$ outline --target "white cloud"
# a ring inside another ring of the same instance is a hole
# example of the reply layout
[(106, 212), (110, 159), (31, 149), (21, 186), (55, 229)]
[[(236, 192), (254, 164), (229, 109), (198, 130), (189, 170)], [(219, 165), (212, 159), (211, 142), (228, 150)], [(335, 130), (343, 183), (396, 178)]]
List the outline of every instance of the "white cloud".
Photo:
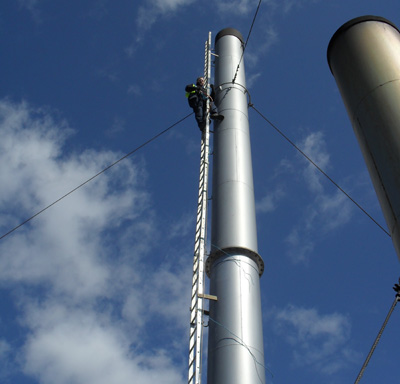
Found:
[(147, 0), (145, 4), (138, 9), (138, 16), (136, 20), (136, 23), (139, 31), (142, 30), (146, 31), (149, 30), (159, 17), (178, 11), (180, 8), (192, 4), (197, 0)]
[(137, 31), (136, 35), (136, 39), (133, 44), (126, 48), (126, 51), (129, 56), (132, 56), (135, 51), (136, 44), (141, 42), (144, 34), (146, 31), (150, 30), (154, 23), (161, 17), (166, 15), (170, 15), (175, 12), (179, 11), (180, 8), (187, 6), (195, 2), (197, 0), (147, 0), (144, 5), (143, 5), (138, 8), (138, 12), (136, 20)]
[(9, 355), (12, 349), (10, 344), (5, 340), (4, 339), (0, 339), (0, 378), (4, 378), (2, 376), (7, 374), (7, 367), (9, 364)]
[(95, 73), (98, 76), (102, 78), (108, 79), (109, 81), (113, 83), (118, 82), (119, 78), (119, 74), (118, 71), (112, 68), (112, 65), (109, 65), (102, 68), (96, 70)]
[(0, 339), (0, 360), (4, 359), (4, 357), (8, 355), (8, 354), (11, 349), (11, 348), (8, 342)]
[(168, 227), (168, 231), (167, 236), (170, 238), (183, 237), (187, 235), (192, 232), (195, 227), (195, 217), (191, 214), (183, 214), (182, 217), (177, 220), (173, 221)]
[[(190, 291), (186, 288), (191, 286), (191, 282), (192, 272), (188, 265), (184, 266), (178, 264), (178, 268), (174, 268), (166, 266), (157, 270), (150, 280), (149, 278), (146, 283), (149, 296), (149, 302), (152, 312), (158, 314), (180, 326), (184, 330), (188, 324), (189, 310)], [(173, 263), (179, 263), (179, 257)]]
[(345, 224), (350, 220), (352, 212), (352, 207), (350, 202), (348, 198), (340, 191), (336, 189), (336, 193), (329, 195), (323, 195), (318, 198), (318, 206), (321, 214), (325, 219), (324, 231), (332, 230)]
[(151, 0), (150, 3), (152, 3), (155, 7), (157, 9), (163, 14), (168, 12), (175, 11), (180, 7), (188, 5), (192, 3), (197, 0)]
[(115, 137), (120, 135), (124, 132), (126, 127), (126, 120), (118, 116), (115, 116), (113, 122), (112, 126), (106, 131), (106, 135), (109, 137)]
[[(326, 171), (329, 164), (330, 157), (326, 150), (326, 145), (323, 136), (322, 132), (315, 132), (308, 135), (298, 146), (309, 158), (323, 170)], [(304, 172), (304, 175), (308, 183), (310, 190), (314, 192), (323, 192), (323, 187), (321, 184), (321, 174), (314, 165), (308, 162), (308, 164)]]
[[(350, 201), (340, 190), (336, 189), (329, 183), (318, 169), (311, 163), (308, 162), (302, 173), (307, 187), (314, 196), (312, 201), (304, 210), (303, 216), (300, 219), (293, 227), (286, 239), (289, 248), (288, 252), (292, 260), (296, 263), (300, 262), (307, 263), (314, 248), (317, 241), (325, 236), (330, 231), (341, 227), (350, 221), (352, 213), (352, 205)], [(324, 171), (328, 170), (330, 163), (330, 157), (326, 149), (326, 145), (321, 132), (310, 133), (298, 146), (314, 163)], [(326, 192), (329, 187), (333, 192)]]
[[(149, 194), (144, 190), (143, 179), (146, 172), (130, 161), (126, 160), (67, 197), (12, 234), (0, 241), (0, 282), (3, 288), (12, 292), (18, 311), (18, 322), (22, 324), (21, 335), (26, 334), (20, 349), (15, 349), (6, 338), (0, 343), (0, 356), (5, 358), (11, 347), (10, 356), (19, 356), (25, 374), (37, 378), (42, 384), (87, 383), (183, 383), (180, 366), (171, 361), (182, 354), (182, 343), (174, 348), (177, 333), (181, 335), (186, 322), (189, 300), (181, 293), (190, 287), (190, 271), (185, 280), (187, 265), (172, 266), (160, 265), (155, 271), (145, 263), (157, 237), (155, 215), (149, 208)], [(121, 156), (114, 152), (88, 150), (80, 154), (64, 152), (65, 139), (73, 133), (66, 123), (52, 118), (48, 111), (32, 108), (26, 103), (17, 104), (2, 100), (0, 105), (0, 208), (3, 213), (0, 228), (3, 233), (78, 185)], [(168, 334), (154, 343), (151, 327), (161, 329), (168, 323)]]
[(302, 232), (301, 226), (299, 226), (292, 229), (292, 230), (285, 240), (289, 246), (289, 252), (288, 250), (289, 255), (294, 263), (307, 263), (311, 254), (315, 247), (315, 241), (309, 237), (304, 235), (303, 230)]
[[(271, 49), (275, 45), (279, 42), (279, 35), (275, 27), (272, 22), (264, 22), (260, 19), (258, 23), (258, 31), (254, 33), (258, 36), (256, 44), (253, 40), (249, 40), (249, 44), (246, 48), (245, 55), (245, 60), (247, 68), (250, 68), (250, 72), (252, 68), (257, 68), (259, 64), (260, 58), (267, 54)], [(249, 75), (248, 87), (250, 88), (253, 86), (259, 75), (259, 74)]]
[(264, 35), (264, 40), (261, 40), (260, 44), (258, 46), (259, 51), (263, 54), (267, 53), (273, 45), (277, 44), (278, 40), (279, 42), (279, 37), (278, 33), (273, 25), (269, 25), (262, 31), (263, 37)]
[(232, 0), (230, 1), (220, 0), (215, 2), (218, 10), (222, 13), (227, 13), (227, 12), (240, 15), (246, 14), (256, 9), (259, 2), (258, 0)]
[(133, 85), (130, 85), (127, 92), (129, 93), (127, 94), (131, 94), (135, 96), (140, 96), (142, 95), (142, 91), (140, 86), (136, 84), (131, 84)]
[[(273, 172), (272, 177), (275, 187), (271, 187), (267, 194), (256, 201), (256, 209), (258, 213), (265, 213), (272, 212), (285, 202), (285, 206), (290, 207), (291, 211), (291, 216), (289, 220), (292, 224), (288, 234), (285, 239), (288, 257), (295, 263), (308, 263), (318, 243), (328, 236), (331, 231), (339, 229), (349, 222), (354, 211), (352, 203), (343, 192), (333, 186), (317, 168), (297, 153), (297, 159), (302, 160), (294, 162), (286, 159), (281, 160)], [(330, 165), (330, 156), (326, 149), (326, 145), (322, 132), (311, 132), (297, 146), (319, 166), (324, 170), (328, 169)], [(295, 207), (291, 207), (291, 193), (297, 193), (298, 197), (306, 202), (304, 205), (299, 204)], [(286, 192), (290, 190), (290, 194)]]
[[(20, 230), (0, 245), (3, 251), (0, 260), (0, 280), (8, 281), (50, 284), (55, 291), (74, 296), (90, 296), (102, 293), (107, 288), (107, 280), (111, 277), (101, 256), (102, 252), (101, 232), (108, 226), (118, 226), (125, 219), (132, 219), (132, 215), (122, 216), (129, 208), (137, 208), (145, 205), (146, 195), (142, 192), (132, 190), (128, 187), (136, 184), (135, 167), (126, 161), (113, 176), (113, 181), (107, 176), (99, 178), (51, 208), (51, 214), (44, 214), (36, 219), (32, 224), (29, 231)], [(101, 152), (87, 151), (81, 154), (63, 158), (61, 149), (65, 125), (64, 121), (59, 125), (41, 110), (32, 110), (25, 104), (14, 106), (10, 103), (2, 102), (0, 108), (0, 181), (3, 186), (0, 192), (0, 201), (5, 205), (8, 221), (2, 221), (2, 228), (4, 232), (16, 224), (49, 204), (95, 174), (102, 168), (116, 159), (116, 154), (109, 152)], [(122, 186), (118, 195), (112, 193), (113, 184)]]
[(339, 313), (327, 314), (321, 314), (315, 309), (309, 309), (290, 305), (283, 309), (278, 310), (274, 313), (275, 325), (275, 329), (278, 334), (283, 336), (285, 341), (291, 345), (294, 361), (297, 366), (306, 367), (310, 367), (323, 374), (332, 374), (342, 369), (355, 359), (358, 355), (348, 347), (351, 330), (351, 325), (348, 316)]
[(42, 20), (42, 14), (38, 7), (39, 1), (40, 0), (17, 0), (18, 4), (21, 10), (22, 9), (27, 10), (31, 15), (33, 19), (36, 23), (40, 23)]
[(96, 0), (93, 4), (92, 9), (88, 12), (88, 16), (95, 19), (100, 21), (101, 20), (108, 14), (108, 10), (107, 6), (108, 4), (108, 0)]
[(257, 81), (261, 75), (261, 73), (257, 73), (249, 76), (246, 81), (247, 88), (252, 88)]
[(170, 359), (160, 351), (150, 356), (143, 354), (134, 356), (134, 348), (119, 326), (118, 322), (112, 323), (107, 319), (99, 318), (96, 313), (85, 310), (72, 310), (56, 304), (52, 304), (44, 308), (34, 307), (28, 311), (26, 318), (30, 327), (33, 331), (25, 346), (24, 368), (25, 372), (39, 379), (42, 384), (65, 384), (73, 382), (79, 384), (90, 383), (107, 384), (111, 383), (122, 384), (129, 382), (137, 382), (142, 384), (153, 383), (157, 381), (165, 383), (180, 383), (181, 379), (177, 372), (173, 369)]
[(295, 8), (300, 8), (308, 4), (308, 3), (313, 4), (315, 4), (319, 2), (321, 0), (283, 0), (281, 4), (282, 5), (282, 9), (284, 13), (288, 13), (292, 11)]
[(261, 200), (257, 201), (256, 202), (256, 211), (262, 213), (266, 213), (274, 211), (277, 207), (278, 202), (285, 196), (283, 189), (279, 187), (265, 195)]

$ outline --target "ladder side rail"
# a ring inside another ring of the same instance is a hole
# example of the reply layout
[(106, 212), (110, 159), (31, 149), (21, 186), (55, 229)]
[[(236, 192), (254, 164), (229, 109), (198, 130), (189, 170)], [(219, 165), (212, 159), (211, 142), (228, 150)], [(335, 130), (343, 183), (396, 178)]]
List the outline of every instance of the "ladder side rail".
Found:
[[(207, 218), (208, 186), (209, 152), (209, 113), (210, 109), (209, 100), (207, 97), (205, 112), (206, 126), (202, 133), (201, 146), (200, 166), (199, 189), (198, 204), (195, 239), (195, 246), (193, 268), (192, 295), (190, 325), (189, 356), (189, 365), (188, 384), (201, 384), (202, 359), (203, 325), (203, 315), (205, 270), (204, 268), (206, 248)], [(209, 95), (209, 82), (211, 74), (211, 32), (209, 32), (208, 40), (205, 44), (205, 66), (204, 71), (205, 85)]]
[[(200, 253), (199, 268), (199, 284), (198, 295), (203, 296), (204, 292), (205, 272), (205, 260), (206, 246), (207, 224), (208, 182), (209, 156), (210, 112), (210, 99), (207, 97), (206, 102), (206, 126), (203, 136), (205, 143), (204, 166), (204, 178), (203, 201), (202, 230), (204, 235), (202, 239), (202, 249)], [(202, 296), (199, 300), (199, 304), (197, 314), (198, 318), (197, 320), (198, 334), (197, 338), (199, 344), (197, 350), (198, 355), (197, 368), (198, 371), (197, 384), (201, 383), (202, 360), (203, 344), (203, 320), (204, 300)], [(205, 84), (207, 91), (207, 95), (210, 96), (211, 62), (211, 32), (209, 32), (208, 41), (206, 42), (205, 63)]]

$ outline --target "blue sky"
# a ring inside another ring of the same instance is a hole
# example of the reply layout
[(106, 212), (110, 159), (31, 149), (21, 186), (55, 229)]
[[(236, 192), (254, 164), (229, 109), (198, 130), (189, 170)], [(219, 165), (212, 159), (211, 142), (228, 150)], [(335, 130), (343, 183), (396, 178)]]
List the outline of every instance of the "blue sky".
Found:
[[(200, 133), (192, 116), (150, 144), (0, 241), (0, 382), (18, 384), (186, 383), (190, 285), (197, 197)], [(116, 160), (190, 113), (183, 88), (203, 72), (204, 44), (210, 30), (214, 36), (224, 27), (235, 27), (246, 38), (259, 0), (217, 0), (210, 2), (191, 0), (94, 0), (76, 1), (16, 0), (0, 4), (0, 182), (0, 233), (5, 233)], [(254, 110), (249, 110), (257, 213), (259, 251), (266, 265), (261, 280), (265, 357), (267, 383), (281, 384), (324, 383), (353, 383), (395, 296), (391, 288), (399, 276), (399, 263), (390, 238), (278, 135)], [(326, 59), (326, 50), (333, 33), (351, 18), (369, 14), (385, 17), (400, 26), (399, 0), (374, 1), (370, 0), (263, 0), (245, 55), (247, 83), (254, 106), (273, 122), (378, 221), (386, 227), (381, 211), (343, 104)], [(399, 381), (397, 352), (400, 339), (396, 326), (400, 319), (396, 309), (363, 377), (362, 383), (391, 383)]]

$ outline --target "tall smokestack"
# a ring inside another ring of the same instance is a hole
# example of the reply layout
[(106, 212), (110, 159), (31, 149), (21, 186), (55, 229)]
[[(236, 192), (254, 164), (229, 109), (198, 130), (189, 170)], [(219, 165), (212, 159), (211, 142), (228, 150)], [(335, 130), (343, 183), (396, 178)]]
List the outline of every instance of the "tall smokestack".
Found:
[(340, 91), (366, 163), (399, 259), (400, 257), (400, 230), (399, 226), (400, 208), (400, 34), (398, 28), (392, 23), (384, 18), (373, 16), (365, 16), (351, 20), (342, 26), (333, 36), (328, 47), (328, 62)]
[(259, 279), (263, 272), (264, 266), (262, 259), (258, 254), (253, 181), (245, 74), (242, 58), (244, 44), (242, 36), (236, 29), (228, 28), (220, 31), (215, 38), (215, 47), (216, 59), (215, 70), (216, 102), (220, 114), (225, 116), (224, 120), (216, 124), (214, 135), (211, 253), (207, 261), (207, 272), (210, 279), (210, 293), (219, 300), (210, 302), (207, 380), (209, 384), (265, 384), (263, 336), (262, 329), (262, 318)]

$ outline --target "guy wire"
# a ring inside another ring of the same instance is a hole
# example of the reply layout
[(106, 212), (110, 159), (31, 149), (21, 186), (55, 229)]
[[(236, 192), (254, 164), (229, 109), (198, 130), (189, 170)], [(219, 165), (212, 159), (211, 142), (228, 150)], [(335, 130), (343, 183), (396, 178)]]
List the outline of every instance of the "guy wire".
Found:
[(351, 201), (366, 215), (384, 232), (390, 237), (391, 237), (388, 231), (381, 226), (363, 207), (359, 204), (345, 191), (324, 171), (309, 157), (292, 141), (275, 125), (269, 120), (259, 111), (255, 108), (253, 104), (249, 105), (267, 122), (288, 142), (306, 159), (321, 173), (338, 189)]
[(148, 144), (155, 140), (168, 131), (185, 120), (194, 113), (192, 112), (186, 116), (162, 131), (154, 136), (125, 155), (99, 172), (76, 187), (44, 208), (39, 211), (0, 237), (0, 241), (1, 240), (32, 220), (48, 209), (56, 204), (68, 196), (82, 187), (102, 174), (122, 161), (129, 157), (140, 149), (144, 147)]
[(233, 79), (231, 83), (235, 83), (236, 78), (238, 73), (239, 68), (244, 55), (245, 50), (251, 34), (255, 21), (260, 7), (262, 0), (260, 0), (255, 13), (246, 41), (243, 48), (242, 54)]

